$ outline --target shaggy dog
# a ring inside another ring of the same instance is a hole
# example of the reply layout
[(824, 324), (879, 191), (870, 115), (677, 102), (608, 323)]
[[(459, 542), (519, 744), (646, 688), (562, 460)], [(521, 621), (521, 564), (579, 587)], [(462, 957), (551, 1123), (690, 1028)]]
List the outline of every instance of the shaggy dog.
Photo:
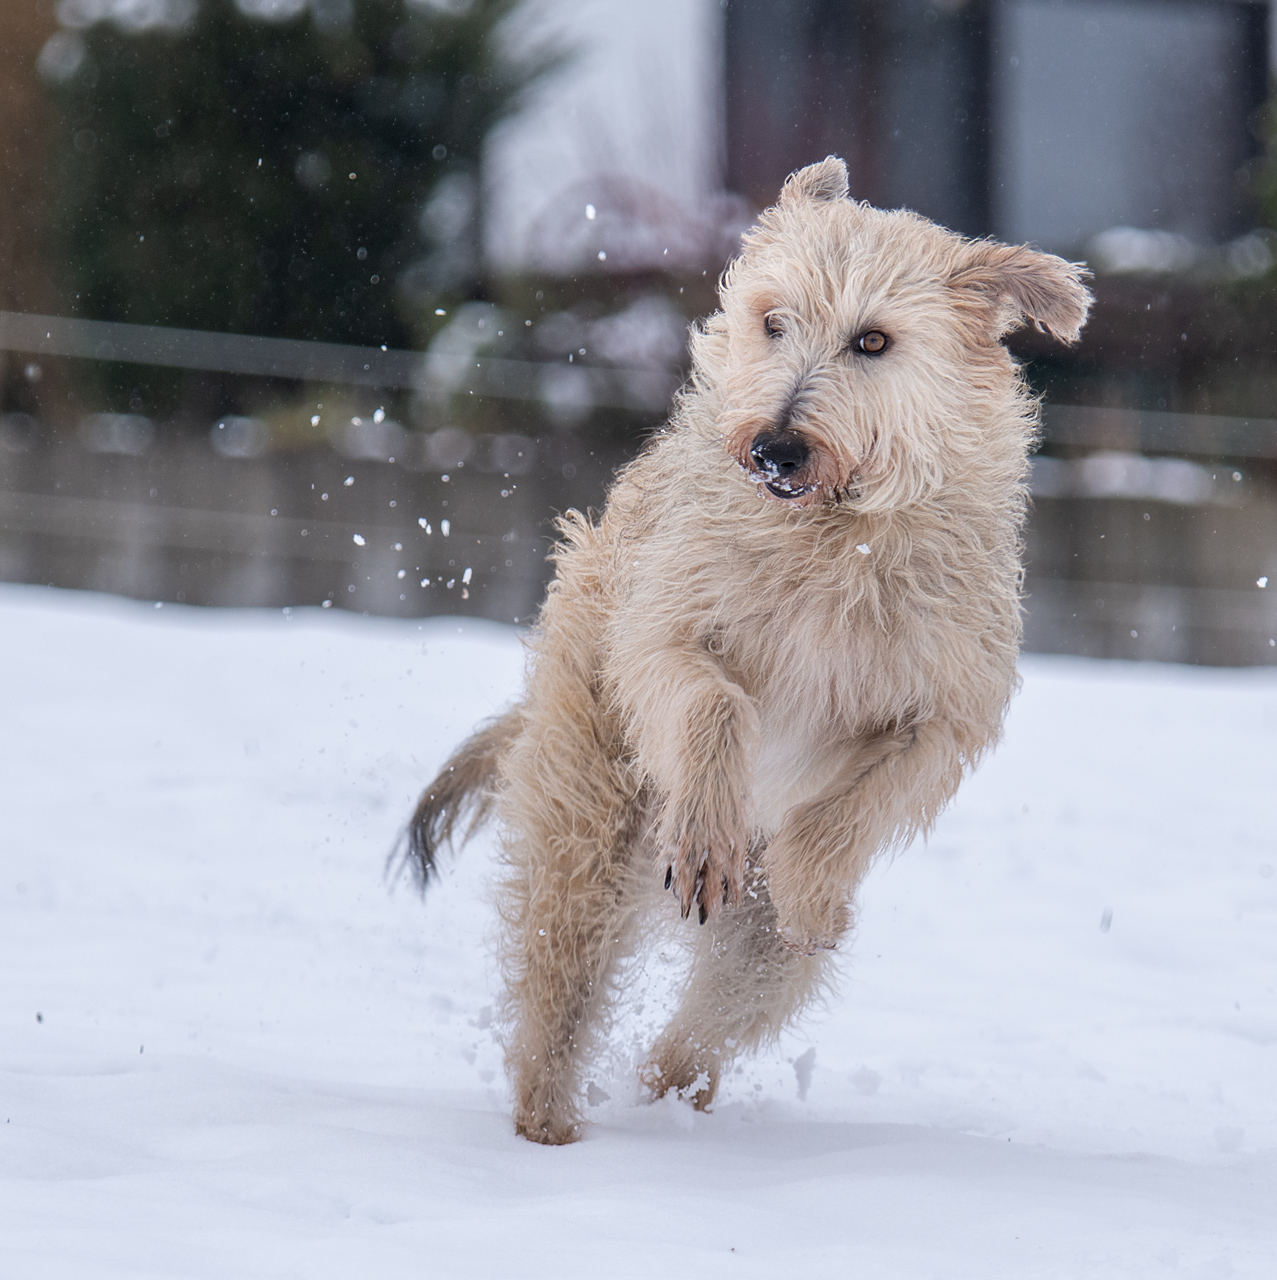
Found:
[(668, 425), (616, 479), (598, 522), (572, 511), (561, 521), (555, 578), (530, 641), (530, 668), (524, 700), (462, 745), (423, 795), (409, 832), (417, 868), (428, 879), (439, 844), (495, 807), (502, 827), (506, 874), (501, 892), (508, 1059), (518, 1133), (541, 1143), (567, 1143), (579, 1136), (582, 1070), (603, 1029), (619, 963), (631, 950), (662, 884), (695, 922), (692, 962), (681, 1004), (641, 1075), (654, 1096), (676, 1089), (704, 1109), (733, 1057), (777, 1035), (819, 992), (830, 951), (849, 931), (854, 893), (876, 856), (928, 830), (966, 772), (997, 739), (1016, 678), (1026, 461), (1039, 410), (1000, 339), (1027, 320), (1067, 343), (1076, 340), (1090, 304), (1082, 267), (1027, 248), (963, 239), (908, 211), (883, 212), (849, 199), (846, 166), (834, 157), (793, 174), (722, 280), (721, 309), (692, 334), (693, 373)]

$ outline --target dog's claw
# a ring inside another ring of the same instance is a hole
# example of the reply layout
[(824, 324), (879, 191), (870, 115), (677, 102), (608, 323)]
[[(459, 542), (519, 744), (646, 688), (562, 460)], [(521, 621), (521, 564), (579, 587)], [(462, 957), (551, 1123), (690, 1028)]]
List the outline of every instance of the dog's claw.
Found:
[(681, 917), (685, 920), (695, 911), (701, 925), (713, 922), (723, 910), (739, 900), (740, 852), (748, 845), (745, 836), (731, 823), (722, 824), (728, 833), (718, 838), (709, 838), (704, 828), (709, 825), (698, 819), (674, 826), (671, 822), (672, 830), (658, 833), (659, 860), (654, 868), (658, 875), (664, 862), (664, 888), (673, 891), (679, 905)]

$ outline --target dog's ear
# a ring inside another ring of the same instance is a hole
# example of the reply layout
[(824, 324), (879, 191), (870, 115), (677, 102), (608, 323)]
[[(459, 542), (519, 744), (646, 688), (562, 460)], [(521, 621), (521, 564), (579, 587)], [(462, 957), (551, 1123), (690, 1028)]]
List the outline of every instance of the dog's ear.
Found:
[(829, 202), (846, 198), (849, 191), (849, 180), (847, 166), (841, 158), (831, 155), (821, 162), (807, 166), (792, 173), (784, 183), (779, 199), (780, 204), (786, 206), (805, 201)]
[(1010, 246), (984, 240), (968, 246), (967, 254), (950, 277), (950, 284), (958, 289), (973, 291), (995, 311), (1000, 334), (1030, 322), (1063, 343), (1076, 343), (1094, 298), (1083, 282), (1091, 276), (1084, 264), (1071, 263), (1059, 257), (1022, 246)]

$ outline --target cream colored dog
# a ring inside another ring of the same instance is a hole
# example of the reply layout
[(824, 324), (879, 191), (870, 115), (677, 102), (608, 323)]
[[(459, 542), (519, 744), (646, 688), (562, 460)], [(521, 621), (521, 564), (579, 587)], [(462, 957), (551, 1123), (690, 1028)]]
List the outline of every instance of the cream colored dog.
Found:
[(417, 866), (429, 878), (437, 849), (467, 817), (499, 813), (507, 873), (501, 894), (508, 1061), (519, 1134), (557, 1144), (579, 1136), (581, 1070), (604, 1025), (618, 964), (636, 943), (661, 883), (699, 924), (683, 1001), (642, 1074), (656, 1096), (675, 1088), (705, 1108), (731, 1058), (776, 1035), (819, 991), (827, 954), (847, 933), (856, 888), (877, 855), (929, 829), (967, 771), (996, 740), (1016, 681), (1023, 481), (1039, 410), (1000, 339), (1026, 320), (1074, 342), (1090, 305), (1082, 267), (1026, 248), (963, 239), (907, 211), (883, 212), (848, 199), (846, 167), (834, 157), (793, 174), (723, 278), (721, 310), (692, 335), (693, 373), (668, 425), (616, 480), (597, 524), (573, 511), (561, 522), (556, 575), (531, 640), (531, 666), (524, 700), (463, 745), (424, 794), (410, 830)]

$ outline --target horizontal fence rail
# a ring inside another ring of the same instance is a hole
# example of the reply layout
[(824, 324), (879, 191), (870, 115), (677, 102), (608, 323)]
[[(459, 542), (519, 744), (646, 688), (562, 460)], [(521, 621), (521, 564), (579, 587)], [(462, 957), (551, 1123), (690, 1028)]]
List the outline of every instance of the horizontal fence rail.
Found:
[(1204, 415), (1098, 407), (1049, 404), (1043, 410), (1043, 439), (1051, 444), (1132, 451), (1240, 458), (1277, 459), (1277, 419)]
[(450, 391), (469, 390), (490, 397), (557, 402), (576, 397), (599, 407), (662, 411), (681, 380), (681, 374), (668, 369), (581, 365), (573, 361), (538, 362), (410, 351), (181, 329), (0, 311), (0, 348), (36, 355), (109, 361), (331, 384), (359, 385), (387, 389), (426, 390), (433, 384)]
[(420, 377), (421, 353), (329, 343), (272, 338), (0, 311), (0, 347), (31, 354), (102, 360), (256, 376), (398, 388), (412, 388)]

